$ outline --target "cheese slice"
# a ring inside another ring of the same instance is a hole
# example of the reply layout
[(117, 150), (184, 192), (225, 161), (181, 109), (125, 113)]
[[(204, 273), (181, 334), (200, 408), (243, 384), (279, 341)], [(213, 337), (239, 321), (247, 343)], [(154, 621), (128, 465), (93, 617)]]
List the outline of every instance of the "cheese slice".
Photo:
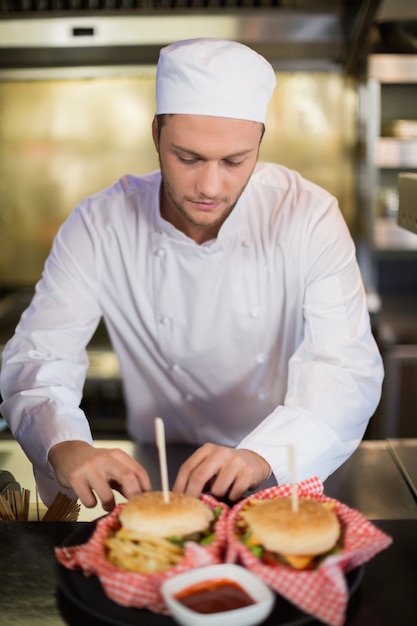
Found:
[(253, 534), (249, 536), (246, 541), (246, 544), (250, 546), (258, 546), (262, 545), (262, 542)]
[(283, 557), (291, 566), (297, 569), (304, 569), (308, 567), (314, 559), (316, 557), (309, 555), (288, 555), (284, 554)]
[[(304, 569), (308, 567), (315, 558), (313, 555), (292, 555), (282, 554), (282, 556), (286, 562), (296, 569)], [(253, 534), (246, 541), (247, 546), (259, 546), (263, 543)]]

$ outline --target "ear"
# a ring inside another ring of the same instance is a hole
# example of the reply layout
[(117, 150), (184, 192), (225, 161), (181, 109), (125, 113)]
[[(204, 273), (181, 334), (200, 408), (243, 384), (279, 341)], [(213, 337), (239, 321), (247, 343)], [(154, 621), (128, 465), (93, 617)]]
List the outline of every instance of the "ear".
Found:
[(159, 153), (159, 148), (158, 129), (158, 125), (156, 116), (154, 116), (152, 124), (152, 136), (156, 151)]

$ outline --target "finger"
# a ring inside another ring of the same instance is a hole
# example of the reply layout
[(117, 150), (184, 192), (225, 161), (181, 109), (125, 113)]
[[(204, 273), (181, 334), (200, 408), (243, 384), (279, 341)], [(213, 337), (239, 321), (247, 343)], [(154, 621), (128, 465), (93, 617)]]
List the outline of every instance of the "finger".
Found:
[(228, 497), (231, 500), (236, 500), (240, 498), (249, 490), (256, 488), (266, 477), (266, 468), (269, 473), (269, 466), (264, 459), (256, 454), (246, 450), (236, 450), (230, 455), (229, 462), (224, 463), (222, 468), (212, 486), (212, 494), (218, 497), (226, 495), (229, 488)]
[(174, 492), (185, 493), (190, 480), (191, 476), (195, 470), (204, 460), (206, 456), (205, 445), (193, 453), (181, 466), (176, 477), (174, 484), (172, 488)]
[(84, 490), (80, 488), (76, 493), (77, 496), (81, 503), (82, 504), (87, 508), (94, 508), (97, 504), (98, 503), (97, 499), (94, 494), (89, 487)]
[(72, 487), (77, 494), (82, 503), (88, 508), (96, 506), (98, 499), (104, 510), (109, 511), (113, 510), (115, 503), (114, 494), (107, 476), (98, 468), (95, 467), (87, 473), (76, 477), (72, 483)]
[(210, 491), (212, 495), (218, 498), (226, 497), (231, 500), (235, 500), (238, 499), (239, 495), (245, 491), (245, 481), (240, 478), (239, 475), (233, 472), (233, 468), (227, 469), (223, 469), (213, 478)]
[(87, 480), (75, 480), (71, 485), (71, 487), (76, 494), (78, 498), (83, 505), (88, 508), (93, 508), (96, 506), (98, 501)]
[(133, 472), (129, 469), (125, 469), (120, 472), (117, 472), (117, 478), (112, 479), (111, 483), (113, 488), (123, 495), (125, 498), (130, 499), (142, 492), (151, 490), (149, 478), (147, 476), (147, 480), (142, 480), (142, 477), (135, 472)]
[(112, 468), (112, 472), (108, 477), (109, 482), (112, 483), (112, 487), (127, 498), (131, 498), (144, 491), (150, 491), (152, 488), (148, 473), (142, 468), (136, 468), (132, 469), (128, 467), (119, 465)]
[(200, 496), (207, 481), (201, 474), (200, 469), (195, 473), (188, 474), (181, 476), (179, 474), (178, 479), (174, 482), (173, 490), (174, 492), (183, 493), (190, 496), (196, 497)]
[(105, 511), (110, 512), (115, 508), (116, 503), (114, 495), (114, 492), (110, 489), (110, 490), (103, 492), (105, 493), (97, 492), (97, 495), (101, 503), (102, 507)]
[(116, 454), (106, 458), (96, 458), (96, 463), (90, 463), (72, 476), (71, 485), (83, 504), (89, 508), (96, 506), (98, 498), (105, 511), (112, 511), (115, 505), (114, 488), (127, 498), (133, 497), (149, 486), (149, 478), (147, 473), (138, 463), (128, 464), (133, 466), (133, 469), (115, 459)]
[(146, 490), (147, 481), (143, 482), (138, 474), (130, 469), (123, 466), (117, 466), (112, 468), (112, 475), (99, 475), (96, 479), (94, 483), (90, 483), (90, 487), (94, 490), (100, 499), (105, 510), (112, 510), (115, 505), (114, 491), (117, 491), (127, 499), (131, 498)]
[[(141, 491), (150, 491), (152, 487), (149, 475), (145, 468), (141, 465), (132, 457), (123, 451), (119, 449), (114, 449), (115, 458), (129, 471), (133, 473), (136, 477), (139, 483)], [(126, 478), (128, 485), (129, 479), (128, 474)]]
[[(246, 492), (248, 491), (249, 487), (247, 483), (238, 478), (228, 486), (227, 491), (222, 490), (221, 496), (216, 496), (219, 497), (227, 495), (228, 499), (232, 501), (236, 501), (243, 497)], [(213, 495), (215, 495), (213, 492), (212, 490)]]
[(229, 456), (228, 460), (223, 464), (211, 487), (211, 493), (217, 497), (222, 497), (226, 496), (231, 500), (237, 500), (249, 489), (253, 486), (254, 478), (252, 468), (244, 462), (239, 453), (233, 451)]
[(177, 490), (192, 496), (197, 497), (205, 490), (207, 484), (210, 484), (220, 471), (222, 466), (222, 460), (224, 453), (220, 447), (216, 450), (212, 450), (211, 454), (199, 454), (188, 467), (185, 465), (181, 468), (173, 489)]

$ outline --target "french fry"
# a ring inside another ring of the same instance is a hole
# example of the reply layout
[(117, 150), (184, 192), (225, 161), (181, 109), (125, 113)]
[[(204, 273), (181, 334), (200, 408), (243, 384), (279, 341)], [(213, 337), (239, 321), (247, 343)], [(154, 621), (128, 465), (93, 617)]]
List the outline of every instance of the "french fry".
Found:
[(161, 572), (171, 568), (182, 560), (183, 556), (183, 550), (178, 546), (166, 539), (147, 535), (140, 536), (135, 533), (122, 529), (116, 532), (114, 536), (107, 539), (105, 544), (108, 549), (108, 558), (115, 566), (128, 571), (132, 571), (140, 573), (152, 573)]

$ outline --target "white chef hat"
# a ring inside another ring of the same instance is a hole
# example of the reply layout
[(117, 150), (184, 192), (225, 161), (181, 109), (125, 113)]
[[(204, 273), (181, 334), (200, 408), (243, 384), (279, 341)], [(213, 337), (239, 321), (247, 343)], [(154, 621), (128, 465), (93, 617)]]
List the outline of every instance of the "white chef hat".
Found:
[(161, 49), (156, 74), (156, 86), (157, 114), (173, 113), (225, 117), (265, 122), (268, 105), (276, 84), (275, 71), (266, 59), (245, 45), (232, 41), (209, 38), (198, 38), (176, 42)]

